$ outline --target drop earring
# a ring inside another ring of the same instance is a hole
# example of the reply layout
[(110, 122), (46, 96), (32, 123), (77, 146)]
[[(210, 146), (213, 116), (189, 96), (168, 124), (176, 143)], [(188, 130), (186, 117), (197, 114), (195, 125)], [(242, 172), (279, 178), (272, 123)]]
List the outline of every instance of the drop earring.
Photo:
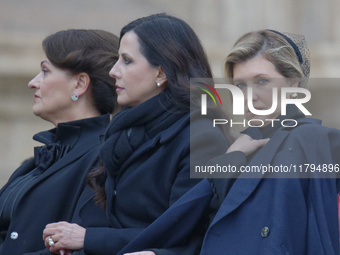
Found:
[(74, 101), (74, 102), (78, 100), (79, 96), (80, 95), (76, 92), (74, 92), (71, 96), (72, 101)]

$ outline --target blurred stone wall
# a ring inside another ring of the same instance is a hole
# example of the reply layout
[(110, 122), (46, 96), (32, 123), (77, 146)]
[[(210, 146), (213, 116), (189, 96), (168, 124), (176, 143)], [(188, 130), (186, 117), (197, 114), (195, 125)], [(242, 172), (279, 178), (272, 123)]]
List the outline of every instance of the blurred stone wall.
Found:
[[(18, 0), (0, 0), (0, 140), (0, 187), (5, 183), (12, 172), (19, 166), (22, 161), (32, 155), (35, 144), (32, 140), (32, 136), (37, 132), (54, 127), (52, 125), (34, 116), (31, 111), (33, 103), (33, 92), (28, 89), (27, 84), (40, 70), (40, 62), (42, 57), (41, 42), (44, 37), (61, 29), (76, 28), (94, 28), (105, 29), (118, 35), (121, 27), (130, 21), (136, 18), (158, 12), (166, 12), (182, 18), (192, 26), (199, 36), (206, 50), (216, 77), (222, 77), (223, 70), (222, 66), (224, 58), (236, 39), (245, 32), (266, 28), (296, 33), (305, 35), (311, 50), (312, 69), (311, 74), (311, 87), (313, 100), (308, 108), (315, 117), (322, 118), (327, 125), (340, 128), (339, 93), (338, 79), (340, 75), (340, 17), (338, 13), (340, 1), (336, 0), (224, 0), (81, 0), (30, 0), (26, 1)], [(313, 78), (324, 78), (319, 80)]]

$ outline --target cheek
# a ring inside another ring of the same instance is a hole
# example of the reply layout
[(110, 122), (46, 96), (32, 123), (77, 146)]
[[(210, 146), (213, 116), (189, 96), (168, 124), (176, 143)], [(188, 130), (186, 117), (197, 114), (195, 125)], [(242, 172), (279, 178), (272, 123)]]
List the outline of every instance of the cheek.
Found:
[(126, 73), (122, 74), (122, 81), (123, 79), (125, 89), (130, 90), (138, 89), (139, 85), (144, 82), (142, 80), (146, 78), (142, 75), (144, 73), (140, 72), (124, 72)]
[[(272, 89), (264, 89), (258, 94), (259, 96), (259, 100), (263, 103), (268, 107), (271, 107), (273, 100), (273, 93)], [(275, 99), (275, 96), (274, 97)]]
[(50, 89), (48, 86), (44, 85), (42, 87), (41, 85), (40, 92), (42, 97), (44, 97), (48, 96), (50, 92), (49, 93)]

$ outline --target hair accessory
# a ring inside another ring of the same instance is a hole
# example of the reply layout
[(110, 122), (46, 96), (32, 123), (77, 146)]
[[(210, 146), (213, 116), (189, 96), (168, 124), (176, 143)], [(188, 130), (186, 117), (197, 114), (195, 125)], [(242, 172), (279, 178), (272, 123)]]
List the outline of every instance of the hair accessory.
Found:
[(161, 85), (161, 83), (159, 82), (157, 82), (157, 87), (160, 87)]
[(285, 33), (281, 33), (277, 31), (273, 30), (268, 30), (282, 36), (292, 47), (294, 50), (298, 58), (300, 65), (305, 77), (308, 78), (310, 73), (310, 51), (309, 51), (307, 43), (304, 36), (296, 34), (284, 32)]
[(78, 100), (79, 96), (80, 95), (76, 92), (74, 92), (71, 96), (71, 98), (74, 102)]

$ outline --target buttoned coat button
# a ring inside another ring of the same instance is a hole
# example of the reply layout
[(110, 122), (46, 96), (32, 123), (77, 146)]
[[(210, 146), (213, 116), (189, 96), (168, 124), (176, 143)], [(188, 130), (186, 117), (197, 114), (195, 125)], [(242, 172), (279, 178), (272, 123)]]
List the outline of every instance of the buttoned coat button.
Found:
[(10, 237), (12, 240), (16, 240), (18, 237), (18, 233), (16, 232), (12, 232), (10, 236)]
[(263, 227), (261, 231), (261, 236), (265, 238), (268, 236), (270, 231), (268, 227)]

